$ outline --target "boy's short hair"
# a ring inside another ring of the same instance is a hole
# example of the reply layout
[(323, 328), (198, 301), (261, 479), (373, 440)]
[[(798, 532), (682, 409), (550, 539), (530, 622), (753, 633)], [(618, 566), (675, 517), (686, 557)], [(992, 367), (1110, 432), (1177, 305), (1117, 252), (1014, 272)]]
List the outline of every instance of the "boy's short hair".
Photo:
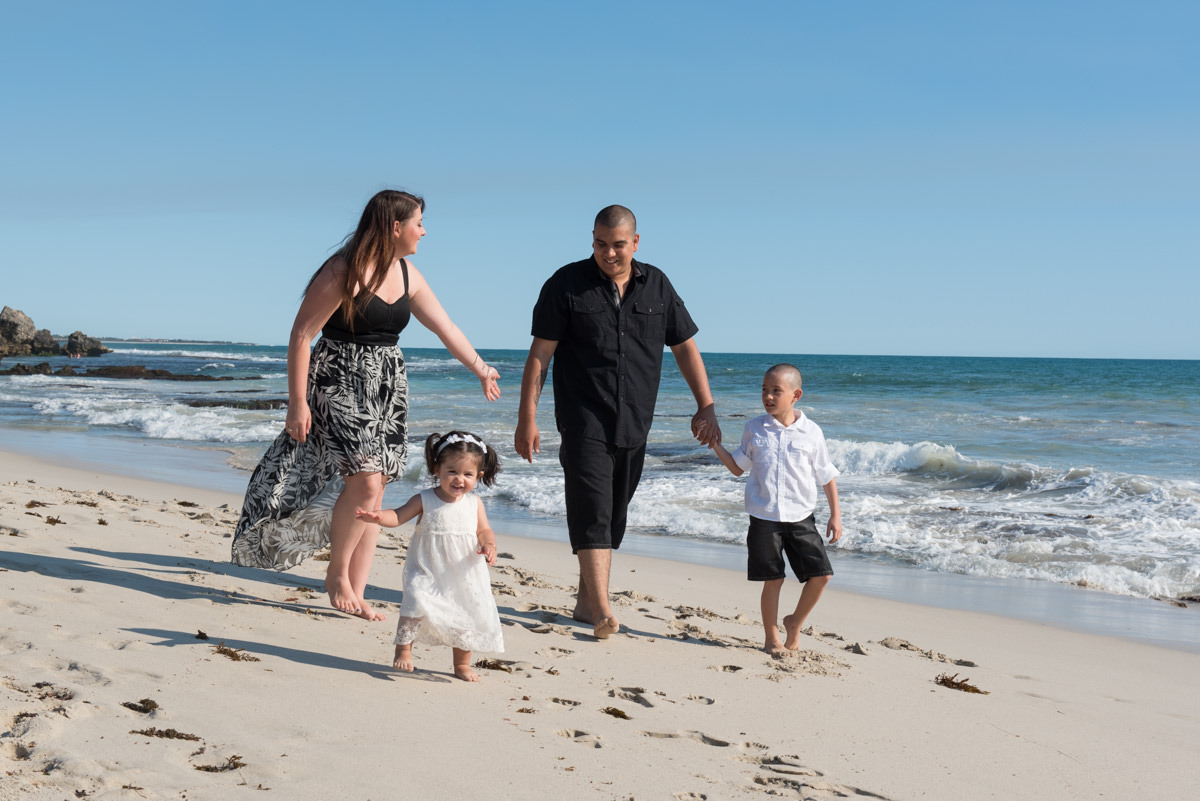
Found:
[(796, 389), (802, 389), (802, 375), (799, 369), (795, 365), (788, 363), (781, 363), (775, 365), (768, 369), (764, 375), (768, 375), (772, 373), (778, 373), (782, 376), (785, 376), (793, 385)]

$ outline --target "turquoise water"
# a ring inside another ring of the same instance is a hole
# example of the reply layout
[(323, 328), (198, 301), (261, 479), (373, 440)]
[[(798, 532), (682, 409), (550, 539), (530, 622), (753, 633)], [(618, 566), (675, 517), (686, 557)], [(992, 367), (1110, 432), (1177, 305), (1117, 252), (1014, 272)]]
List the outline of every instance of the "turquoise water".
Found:
[[(1200, 597), (1200, 406), (1200, 361), (1166, 361), (705, 354), (726, 442), (736, 444), (745, 420), (760, 413), (759, 387), (763, 370), (778, 361), (793, 361), (805, 374), (802, 409), (824, 428), (837, 467), (846, 535), (836, 552), (921, 570), (1006, 581), (1034, 580), (1143, 598)], [(71, 366), (138, 364), (174, 372), (235, 377), (221, 382), (131, 381), (48, 376), (0, 377), (0, 435), (13, 447), (46, 435), (101, 456), (149, 442), (170, 448), (143, 448), (145, 475), (171, 473), (193, 458), (203, 482), (244, 487), (245, 473), (282, 426), (283, 411), (189, 406), (188, 402), (286, 398), (284, 347), (110, 342), (115, 353)], [(486, 404), (474, 379), (442, 350), (408, 350), (412, 401), (410, 433), (416, 453), (428, 432), (469, 427), (495, 444), (506, 469), (488, 501), (491, 515), (560, 531), (564, 508), (549, 392), (540, 415), (543, 451), (531, 466), (518, 460), (511, 448), (524, 351), (483, 351), (502, 373), (503, 398)], [(632, 530), (663, 542), (739, 544), (745, 535), (740, 483), (690, 438), (687, 425), (695, 404), (668, 357), (643, 483), (631, 509)], [(389, 497), (403, 499), (425, 480), (415, 460)], [(42, 359), (4, 359), (3, 367)], [(69, 361), (49, 360), (55, 369)]]

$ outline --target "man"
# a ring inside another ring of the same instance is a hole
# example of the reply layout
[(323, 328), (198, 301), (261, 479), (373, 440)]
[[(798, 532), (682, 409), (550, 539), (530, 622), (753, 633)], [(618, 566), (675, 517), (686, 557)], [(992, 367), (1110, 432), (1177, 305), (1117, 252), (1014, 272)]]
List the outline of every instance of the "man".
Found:
[(555, 414), (562, 441), (559, 456), (564, 473), (569, 536), (581, 569), (574, 619), (593, 625), (595, 637), (603, 640), (620, 630), (611, 608), (608, 593), (612, 550), (620, 546), (626, 525), (627, 507), (639, 482), (660, 379), (664, 345), (670, 347), (699, 408), (692, 420), (692, 433), (705, 445), (721, 439), (703, 360), (692, 338), (698, 329), (665, 275), (654, 266), (634, 260), (639, 242), (635, 217), (629, 209), (615, 205), (603, 209), (595, 219), (592, 257), (562, 267), (544, 285), (533, 313), (532, 344), (523, 375), (515, 450), (528, 461), (541, 450), (535, 410), (553, 357)]

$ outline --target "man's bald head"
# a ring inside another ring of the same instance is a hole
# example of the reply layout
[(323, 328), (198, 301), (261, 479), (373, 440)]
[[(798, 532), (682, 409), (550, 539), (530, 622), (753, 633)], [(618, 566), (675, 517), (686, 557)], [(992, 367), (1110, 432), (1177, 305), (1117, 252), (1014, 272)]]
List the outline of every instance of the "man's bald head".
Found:
[(598, 228), (617, 229), (627, 225), (630, 233), (636, 233), (636, 217), (630, 209), (619, 205), (610, 205), (599, 212), (595, 219), (594, 226)]

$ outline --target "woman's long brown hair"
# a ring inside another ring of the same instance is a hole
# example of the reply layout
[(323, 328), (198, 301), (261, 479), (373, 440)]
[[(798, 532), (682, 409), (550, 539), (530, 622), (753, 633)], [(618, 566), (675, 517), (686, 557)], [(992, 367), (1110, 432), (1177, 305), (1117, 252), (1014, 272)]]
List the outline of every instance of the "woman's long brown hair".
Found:
[[(419, 210), (424, 211), (425, 201), (419, 196), (396, 190), (383, 190), (374, 195), (365, 207), (355, 232), (349, 236), (335, 255), (343, 258), (348, 266), (342, 288), (340, 310), (352, 327), (355, 308), (365, 306), (371, 295), (384, 281), (396, 257), (393, 230), (395, 222), (406, 223)], [(305, 294), (310, 289), (318, 274), (330, 263), (328, 259), (313, 275), (305, 289)], [(364, 279), (373, 266), (374, 269), (369, 282)], [(361, 291), (356, 294), (355, 289), (361, 286)]]

